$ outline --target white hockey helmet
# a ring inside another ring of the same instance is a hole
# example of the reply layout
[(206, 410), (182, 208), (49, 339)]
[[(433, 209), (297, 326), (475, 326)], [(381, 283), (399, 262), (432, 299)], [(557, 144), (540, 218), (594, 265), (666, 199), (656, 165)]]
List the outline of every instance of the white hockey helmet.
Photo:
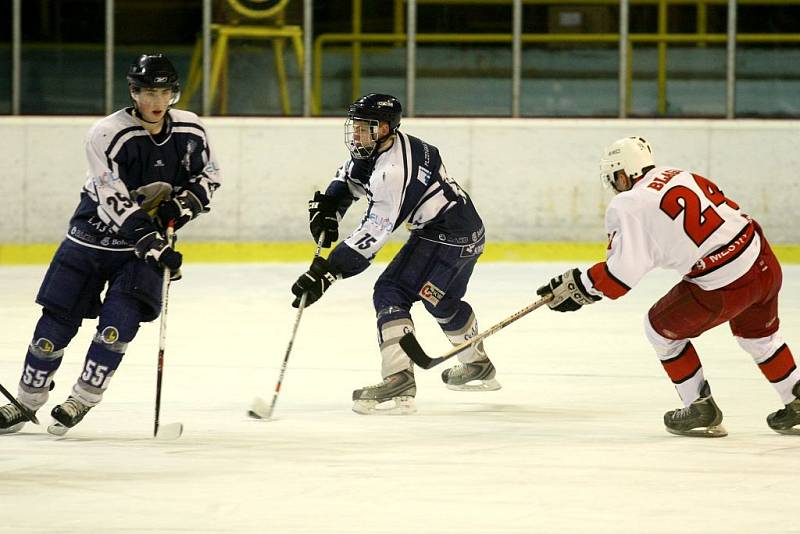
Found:
[(600, 161), (600, 176), (603, 186), (608, 189), (614, 189), (615, 179), (615, 173), (620, 170), (624, 170), (631, 179), (635, 180), (643, 176), (643, 169), (655, 166), (652, 149), (647, 141), (640, 137), (627, 137), (618, 140), (606, 147)]

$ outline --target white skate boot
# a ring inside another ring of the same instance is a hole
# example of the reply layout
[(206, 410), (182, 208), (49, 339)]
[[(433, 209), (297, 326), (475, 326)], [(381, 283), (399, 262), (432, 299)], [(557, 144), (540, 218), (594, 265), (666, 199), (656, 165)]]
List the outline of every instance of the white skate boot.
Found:
[(459, 391), (492, 391), (501, 389), (501, 385), (495, 378), (496, 370), (490, 360), (488, 358), (469, 363), (461, 363), (442, 372), (442, 381), (446, 384), (448, 389)]
[(379, 414), (386, 415), (405, 415), (415, 413), (416, 409), (414, 402), (416, 391), (414, 375), (410, 368), (388, 376), (381, 382), (377, 384), (354, 390), (352, 398), (354, 402), (353, 411), (363, 415)]

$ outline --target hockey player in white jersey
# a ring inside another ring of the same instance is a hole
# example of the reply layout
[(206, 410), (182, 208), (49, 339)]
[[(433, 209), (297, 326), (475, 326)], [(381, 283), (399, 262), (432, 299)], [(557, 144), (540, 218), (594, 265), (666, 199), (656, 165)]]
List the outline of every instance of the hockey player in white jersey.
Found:
[[(310, 227), (315, 240), (325, 231), (324, 246), (328, 247), (338, 239), (338, 221), (354, 200), (367, 196), (368, 206), (360, 225), (325, 258), (318, 257), (292, 287), (297, 307), (303, 294), (307, 293), (307, 304), (312, 304), (337, 280), (356, 275), (365, 270), (393, 231), (404, 223), (411, 230), (410, 237), (376, 282), (373, 296), (382, 364), (383, 382), (353, 391), (354, 411), (360, 414), (383, 413), (402, 414), (413, 413), (416, 388), (412, 363), (399, 344), (399, 339), (414, 328), (410, 313), (412, 303), (421, 301), (453, 344), (460, 344), (477, 332), (477, 322), (471, 306), (462, 300), (475, 264), (483, 250), (485, 238), (483, 224), (470, 198), (447, 173), (437, 148), (419, 139), (400, 132), (401, 104), (395, 97), (383, 94), (368, 94), (351, 104), (345, 126), (345, 141), (352, 157), (339, 170), (324, 194), (318, 191), (309, 203)], [(500, 387), (495, 378), (495, 368), (479, 343), (475, 349), (459, 354), (460, 364), (444, 371), (442, 378), (449, 388), (459, 390), (492, 390)]]
[(645, 333), (684, 404), (684, 408), (669, 411), (663, 416), (667, 431), (679, 435), (711, 437), (725, 436), (727, 432), (721, 424), (723, 415), (713, 398), (698, 355), (690, 340), (726, 321), (739, 345), (751, 355), (765, 377), (773, 386), (786, 407), (767, 416), (768, 426), (780, 434), (800, 434), (800, 375), (790, 350), (779, 334), (778, 296), (782, 281), (781, 268), (757, 222), (748, 216), (711, 181), (695, 173), (673, 167), (655, 166), (651, 146), (640, 137), (618, 139), (606, 149), (601, 160), (601, 180), (616, 193), (608, 206), (605, 219), (609, 242), (606, 261), (598, 263), (585, 272), (573, 268), (536, 291), (541, 295), (554, 294), (549, 307), (557, 311), (573, 311), (606, 297), (613, 299), (623, 296), (648, 272), (657, 267), (676, 270), (683, 279), (650, 308), (645, 320)]
[[(203, 126), (194, 113), (171, 109), (180, 97), (178, 74), (168, 58), (159, 55), (142, 55), (130, 66), (127, 76), (132, 105), (98, 121), (87, 134), (86, 149), (89, 171), (64, 241), (57, 250), (35, 300), (43, 308), (26, 355), (16, 400), (34, 413), (46, 403), (65, 350), (84, 319), (99, 317), (97, 329), (86, 355), (84, 366), (66, 401), (52, 408), (53, 423), (47, 430), (59, 436), (81, 421), (90, 409), (99, 403), (141, 322), (153, 321), (160, 313), (163, 269), (168, 268), (176, 280), (183, 258), (164, 238), (165, 226), (172, 220), (176, 230), (208, 210), (213, 193), (219, 185), (219, 173)], [(0, 434), (19, 431), (27, 419), (13, 403), (0, 407)]]

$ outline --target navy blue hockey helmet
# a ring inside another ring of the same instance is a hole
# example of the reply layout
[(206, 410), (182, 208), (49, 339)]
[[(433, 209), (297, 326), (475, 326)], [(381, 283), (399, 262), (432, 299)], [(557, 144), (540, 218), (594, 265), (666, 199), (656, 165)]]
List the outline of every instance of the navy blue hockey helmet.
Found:
[[(400, 124), (402, 108), (398, 99), (390, 95), (384, 94), (370, 93), (360, 98), (351, 104), (348, 110), (348, 118), (345, 124), (345, 144), (354, 159), (365, 159), (370, 157), (380, 145), (396, 131)], [(380, 126), (382, 122), (388, 123), (390, 130), (388, 134), (380, 135)]]
[(351, 119), (376, 120), (389, 123), (391, 131), (394, 132), (400, 125), (402, 113), (402, 107), (399, 100), (395, 97), (387, 94), (370, 93), (360, 98), (351, 104), (348, 111), (348, 117)]
[(130, 65), (127, 75), (127, 79), (130, 85), (136, 88), (170, 88), (175, 93), (179, 92), (178, 73), (171, 61), (162, 54), (142, 54)]

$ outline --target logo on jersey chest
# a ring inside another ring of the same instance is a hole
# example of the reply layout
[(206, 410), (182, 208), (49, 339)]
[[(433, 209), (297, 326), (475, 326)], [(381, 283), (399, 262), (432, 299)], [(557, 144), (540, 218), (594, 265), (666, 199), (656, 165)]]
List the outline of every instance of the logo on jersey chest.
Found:
[(157, 159), (154, 165), (154, 167), (165, 167), (165, 165), (161, 159)]
[(419, 292), (419, 296), (428, 302), (434, 305), (434, 306), (438, 305), (441, 300), (445, 296), (445, 292), (436, 286), (431, 282), (427, 281), (423, 286)]

